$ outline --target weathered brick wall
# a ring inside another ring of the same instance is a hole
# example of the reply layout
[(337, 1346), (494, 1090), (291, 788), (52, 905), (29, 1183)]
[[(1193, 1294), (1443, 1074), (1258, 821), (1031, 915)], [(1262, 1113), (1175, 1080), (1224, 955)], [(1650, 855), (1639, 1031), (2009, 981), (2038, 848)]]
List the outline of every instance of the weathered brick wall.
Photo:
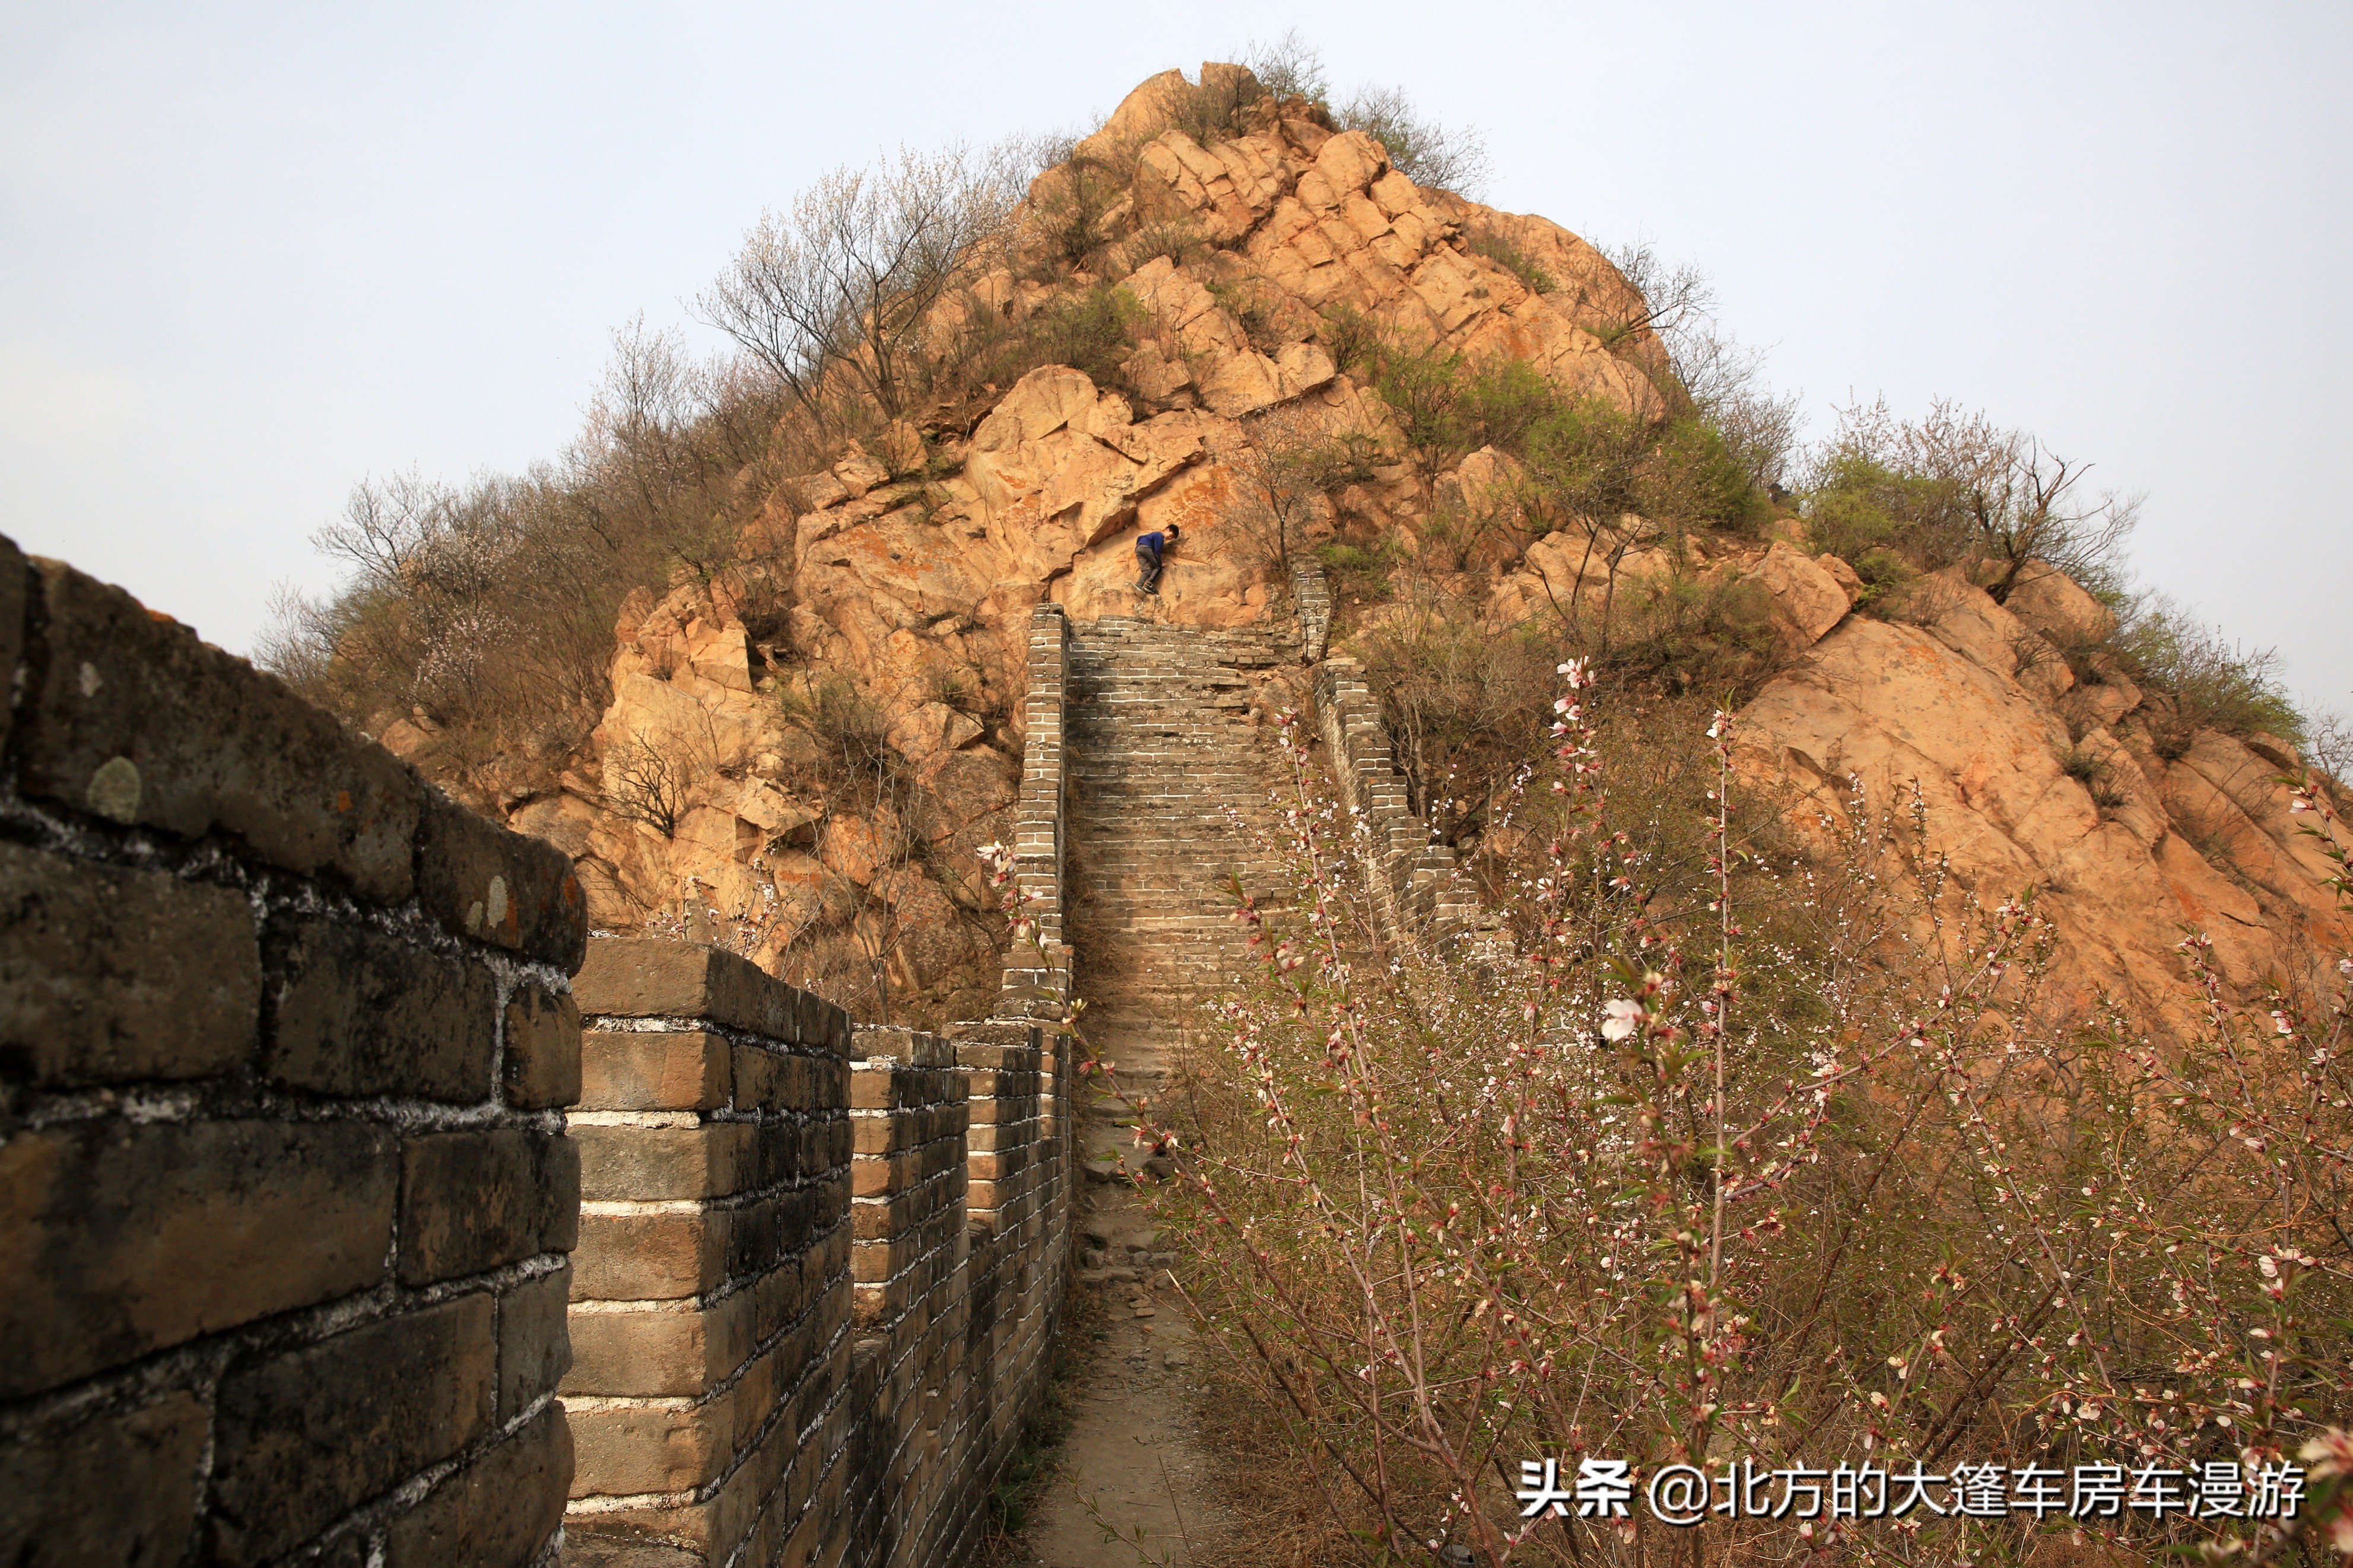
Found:
[(1293, 606), (1299, 628), (1303, 659), (1312, 666), (1325, 657), (1333, 606), (1328, 579), (1321, 565), (1310, 560), (1294, 566), (1293, 573)]
[[(968, 1259), (965, 1271), (970, 1307), (965, 1365), (964, 1417), (957, 1433), (958, 1472), (980, 1489), (951, 1510), (958, 1531), (968, 1531), (977, 1523), (987, 1487), (1018, 1448), (1028, 1417), (1038, 1408), (1052, 1363), (1071, 1258), (1071, 1207), (1078, 1166), (1073, 1098), (1075, 1055), (1071, 1037), (1009, 1023), (958, 1026), (957, 1059), (968, 1098), (967, 1166)], [(961, 1562), (969, 1534), (949, 1539), (950, 1552), (929, 1561)]]
[(896, 1028), (858, 1029), (853, 1045), (852, 1262), (861, 1409), (852, 1438), (852, 1503), (845, 1561), (874, 1563), (946, 1562), (928, 1554), (946, 1517), (942, 1502), (956, 1493), (960, 1456), (954, 1444), (956, 1394), (969, 1306), (966, 1234), (966, 1091), (951, 1043), (932, 1034)]
[(269, 679), (111, 588), (0, 541), (0, 660), (13, 696), (0, 710), (0, 1563), (517, 1564), (552, 1560), (573, 1456), (554, 1387), (567, 1363), (565, 1305), (577, 1213), (576, 1164), (561, 1110), (576, 1090), (578, 1034), (567, 985), (586, 939), (581, 890), (562, 854), (477, 819)]
[(1481, 912), (1476, 899), (1456, 875), (1456, 858), (1447, 847), (1432, 841), (1427, 826), (1410, 808), (1406, 781), (1398, 770), (1379, 708), (1356, 659), (1335, 656), (1316, 665), (1314, 688), (1318, 728), (1346, 806), (1362, 812), (1371, 832), (1369, 877), (1375, 910), (1389, 940), (1409, 942), (1427, 933), (1450, 933), (1476, 925)]
[(584, 1218), (572, 1314), (576, 1362), (563, 1388), (580, 1442), (566, 1562), (640, 1568), (682, 1564), (945, 1565), (965, 1561), (979, 1540), (986, 1500), (1043, 1387), (1068, 1270), (1071, 1049), (1024, 1020), (955, 1026), (954, 1039), (901, 1028), (850, 1028), (843, 1014), (726, 953), (685, 943), (598, 939), (580, 976), (584, 1090), (573, 1128), (583, 1147)]
[(1023, 722), (1023, 773), (1017, 810), (1013, 877), (1022, 912), (1034, 921), (1031, 936), (1018, 938), (1008, 954), (997, 1011), (1010, 1016), (1059, 1017), (1070, 994), (1070, 954), (1065, 929), (1066, 706), (1069, 680), (1070, 626), (1062, 605), (1047, 602), (1033, 607), (1027, 659)]
[(838, 1007), (778, 983), (744, 960), (712, 948), (664, 941), (598, 938), (579, 977), (583, 1089), (572, 1129), (582, 1148), (583, 1211), (571, 1308), (575, 1363), (563, 1386), (579, 1449), (567, 1530), (579, 1551), (669, 1545), (687, 1554), (640, 1552), (585, 1561), (775, 1562), (788, 1540), (806, 1547), (822, 1527), (828, 1441), (851, 1416), (845, 1394), (850, 1359), (849, 1019)]

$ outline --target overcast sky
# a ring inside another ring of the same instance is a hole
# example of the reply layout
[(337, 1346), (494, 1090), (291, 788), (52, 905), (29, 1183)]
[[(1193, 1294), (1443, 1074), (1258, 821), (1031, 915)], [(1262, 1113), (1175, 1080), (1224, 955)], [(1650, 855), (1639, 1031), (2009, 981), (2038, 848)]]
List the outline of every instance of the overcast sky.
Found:
[(2353, 209), (2353, 10), (2316, 5), (42, 5), (0, 3), (0, 531), (122, 584), (230, 649), (248, 649), (275, 581), (325, 587), (333, 573), (307, 542), (360, 477), (411, 468), (455, 479), (555, 456), (574, 432), (617, 324), (672, 325), (751, 222), (828, 167), (882, 149), (1082, 124), (1145, 76), (1297, 26), (1323, 47), (1336, 87), (1394, 81), (1439, 120), (1478, 125), (1493, 157), (1493, 204), (1546, 215), (1604, 245), (1641, 237), (1714, 274), (1728, 326), (1770, 351), (1775, 382), (1801, 391), (1818, 432), (1850, 393), (1913, 413), (1950, 394), (2098, 465), (2094, 480), (2149, 497), (2134, 554), (2141, 575), (2252, 647), (2276, 646), (2306, 704), (2353, 712), (2353, 530), (2344, 456), (2353, 318), (2344, 264)]

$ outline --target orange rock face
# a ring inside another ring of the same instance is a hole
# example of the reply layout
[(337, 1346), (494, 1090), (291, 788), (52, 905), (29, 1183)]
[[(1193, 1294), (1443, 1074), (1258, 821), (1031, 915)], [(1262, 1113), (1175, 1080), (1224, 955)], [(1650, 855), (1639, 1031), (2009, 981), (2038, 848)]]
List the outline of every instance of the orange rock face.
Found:
[[(1122, 394), (1064, 364), (1022, 375), (966, 433), (934, 439), (903, 419), (828, 469), (792, 479), (743, 542), (785, 606), (781, 631), (754, 647), (733, 582), (689, 583), (624, 606), (604, 720), (556, 793), (514, 804), (511, 819), (584, 858), (600, 925), (721, 936), (772, 965), (824, 930), (863, 952), (912, 917), (949, 933), (909, 950), (907, 979), (926, 984), (967, 949), (949, 915), (979, 902), (974, 847), (1002, 833), (1017, 787), (1022, 630), (1031, 605), (1051, 598), (1081, 620), (1135, 613), (1200, 628), (1247, 626), (1283, 607), (1282, 556), (1313, 538), (1270, 539), (1252, 509), (1257, 422), (1277, 411), (1298, 439), (1352, 435), (1391, 453), (1402, 445), (1386, 405), (1337, 366), (1322, 342), (1323, 313), (1345, 307), (1398, 340), (1472, 356), (1520, 355), (1568, 392), (1647, 406), (1654, 342), (1638, 331), (1611, 354), (1596, 330), (1638, 317), (1641, 301), (1598, 252), (1558, 227), (1415, 187), (1371, 139), (1292, 117), (1206, 149), (1177, 128), (1188, 88), (1173, 71), (1141, 85), (1082, 150), (1133, 174), (1110, 216), (1128, 233), (1160, 224), (1208, 243), (1107, 276), (1134, 301), (1142, 327)], [(890, 812), (822, 793), (823, 741), (784, 713), (779, 695), (829, 680), (844, 680), (874, 721), (913, 793)], [(1350, 492), (1359, 514), (1409, 528), (1429, 502), (1420, 484), (1395, 468)], [(1500, 235), (1559, 283), (1543, 295), (1468, 245), (1474, 233)], [(1136, 593), (1136, 536), (1179, 528), (1155, 599)], [(1034, 308), (1042, 291), (1007, 270), (979, 280), (976, 308)], [(917, 841), (943, 873), (917, 889), (905, 866)], [(1480, 484), (1510, 480), (1491, 453), (1463, 470)]]
[[(2060, 934), (2047, 995), (2064, 1011), (2081, 1011), (2111, 995), (2154, 1021), (2184, 1021), (2197, 1004), (2175, 947), (2192, 928), (2211, 934), (2225, 978), (2248, 993), (2292, 973), (2305, 939), (2327, 947), (2353, 940), (2353, 931), (2318, 881), (2327, 867), (2291, 819), (2283, 766), (2211, 730), (2177, 760), (2163, 759), (2130, 712), (2138, 692), (2116, 692), (2111, 721), (2072, 737), (2063, 700), (2074, 682), (2063, 664), (2019, 658), (2020, 639), (2040, 637), (1976, 587), (1954, 582), (1935, 622), (1912, 626), (1851, 616), (1757, 697), (1740, 715), (1746, 766), (1755, 777), (1797, 784), (1806, 794), (1801, 823), (1817, 811), (1844, 821), (1852, 783), (1860, 782), (1873, 810), (1904, 810), (1915, 788), (1926, 809), (1928, 847), (1948, 857), (1954, 889), (1990, 905), (2031, 892)], [(2052, 572), (2025, 610), (2057, 631), (2105, 613), (2073, 583)]]
[[(1916, 783), (1959, 884), (1994, 901), (2035, 888), (2066, 940), (2055, 984), (2078, 1003), (2105, 990), (2179, 1000), (2175, 942), (2185, 922), (2210, 928), (2233, 981), (2253, 986), (2285, 961), (2294, 926), (2343, 935), (2285, 813), (2282, 754), (2206, 734), (2178, 757), (2158, 756), (2139, 720), (2144, 696), (2118, 675), (2079, 680), (2072, 655), (2113, 628), (2107, 611), (2058, 572), (2031, 566), (2000, 605), (1964, 581), (1936, 584), (1926, 625), (1893, 625), (1851, 613), (1864, 586), (1846, 563), (1804, 548), (1801, 524), (1771, 542), (1674, 540), (1632, 518), (1522, 532), (1515, 460), (1489, 448), (1433, 477), (1405, 466), (1403, 432), (1377, 393), (1334, 360), (1335, 320), (1436, 352), (1523, 359), (1562, 393), (1650, 411), (1662, 354), (1632, 288), (1594, 247), (1544, 218), (1504, 214), (1411, 183), (1372, 139), (1293, 114), (1207, 148), (1178, 128), (1189, 89), (1174, 71), (1142, 84), (1079, 150), (1127, 179), (1103, 220), (1118, 235), (1180, 235), (1161, 251), (1069, 282), (1124, 289), (1139, 323), (1118, 391), (1066, 364), (1029, 370), (968, 427), (897, 423), (827, 469), (784, 483), (742, 542), (777, 611), (754, 632), (729, 576), (633, 599), (619, 617), (608, 710), (558, 793), (514, 804), (510, 819), (583, 858), (598, 924), (722, 935), (773, 968), (820, 940), (863, 963), (897, 945), (902, 982), (929, 985), (985, 950), (977, 845), (1007, 834), (1018, 784), (1024, 627), (1034, 604), (1059, 601), (1080, 621), (1134, 614), (1203, 629), (1240, 626), (1288, 611), (1282, 561), (1348, 520), (1461, 589), (1496, 632), (1539, 616), (1628, 613), (1694, 583), (1738, 591), (1790, 665), (1744, 715), (1746, 767), (1809, 788), (1835, 815), (1856, 776), (1883, 805)], [(1277, 427), (1292, 439), (1351, 440), (1378, 458), (1313, 507), (1300, 533), (1270, 538), (1259, 486)], [(819, 730), (786, 710), (841, 682), (873, 732), (841, 743), (892, 760), (890, 800), (840, 775)], [(1002, 268), (943, 311), (1039, 310), (1052, 290)], [(1155, 599), (1136, 593), (1135, 537), (1181, 526)], [(1030, 192), (1038, 205), (1068, 175), (1050, 170)]]

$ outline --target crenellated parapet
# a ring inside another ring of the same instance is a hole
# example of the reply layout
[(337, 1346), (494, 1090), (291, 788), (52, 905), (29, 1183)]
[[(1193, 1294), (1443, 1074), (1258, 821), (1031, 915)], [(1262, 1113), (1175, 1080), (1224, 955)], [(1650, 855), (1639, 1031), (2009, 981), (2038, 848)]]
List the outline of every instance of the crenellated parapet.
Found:
[(585, 902), (566, 856), (476, 817), (267, 675), (64, 563), (28, 559), (0, 546), (0, 1561), (15, 1563), (515, 1564), (552, 1563), (575, 1458), (560, 1403), (580, 1174), (563, 1110), (579, 1090), (579, 1030), (568, 984), (586, 942)]
[(1068, 1268), (1070, 1049), (1025, 1019), (955, 1026), (945, 1034), (851, 1024), (839, 1009), (712, 947), (649, 940), (597, 939), (580, 979), (584, 1094), (573, 1125), (584, 1152), (584, 1228), (572, 1318), (576, 1363), (565, 1386), (582, 1455), (567, 1521), (569, 1539), (607, 1563), (935, 1564), (963, 1561), (978, 1538), (986, 1500), (1042, 1389)]
[(1314, 676), (1317, 726), (1345, 806), (1361, 815), (1366, 829), (1369, 890), (1385, 935), (1393, 941), (1417, 942), (1422, 935), (1461, 931), (1477, 923), (1481, 907), (1458, 876), (1454, 852), (1432, 838), (1426, 823), (1411, 808), (1406, 780), (1398, 770), (1379, 705), (1356, 659), (1335, 656), (1318, 663)]
[(1010, 1016), (1060, 1017), (1070, 995), (1070, 952), (1065, 927), (1067, 773), (1066, 731), (1071, 636), (1068, 619), (1060, 605), (1044, 602), (1032, 610), (1026, 658), (1022, 773), (1014, 834), (1012, 879), (1021, 913), (1029, 921), (1008, 954), (997, 1011)]

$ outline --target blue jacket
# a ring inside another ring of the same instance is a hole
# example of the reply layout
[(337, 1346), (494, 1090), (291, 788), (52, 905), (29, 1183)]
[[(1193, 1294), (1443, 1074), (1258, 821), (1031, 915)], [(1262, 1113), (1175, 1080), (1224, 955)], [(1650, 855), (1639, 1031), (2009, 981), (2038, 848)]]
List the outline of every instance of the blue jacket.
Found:
[(1136, 549), (1139, 554), (1159, 555), (1166, 548), (1166, 539), (1163, 532), (1155, 531), (1140, 536), (1136, 542)]

